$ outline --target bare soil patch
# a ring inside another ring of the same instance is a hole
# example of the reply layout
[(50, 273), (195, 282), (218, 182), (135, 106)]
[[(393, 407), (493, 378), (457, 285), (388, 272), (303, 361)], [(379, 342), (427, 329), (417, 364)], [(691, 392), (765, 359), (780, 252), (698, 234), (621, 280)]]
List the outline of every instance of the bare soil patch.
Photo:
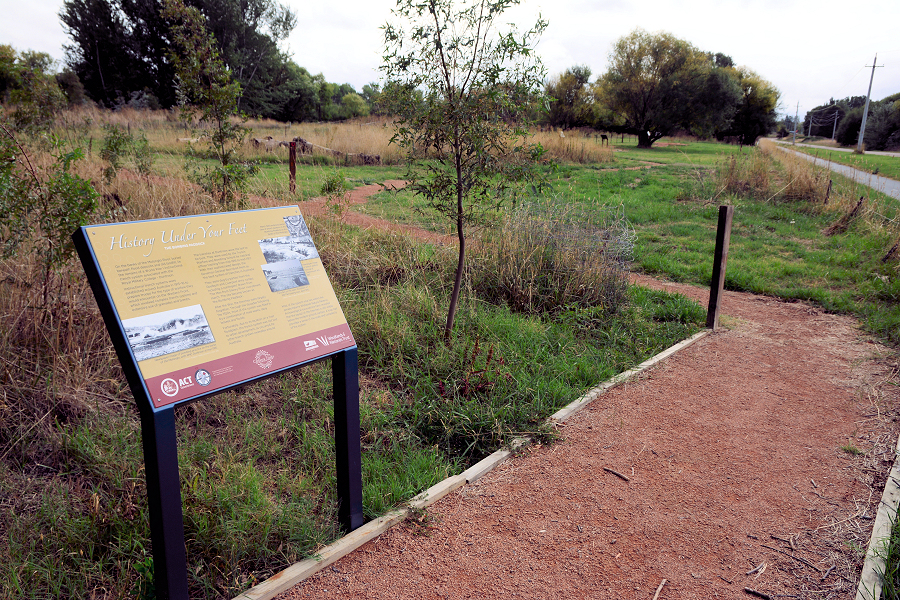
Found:
[[(861, 333), (853, 318), (823, 313), (812, 306), (728, 291), (723, 298), (723, 329), (701, 340), (634, 381), (607, 392), (561, 427), (559, 444), (532, 447), (483, 478), (434, 504), (425, 519), (390, 531), (280, 596), (283, 600), (299, 598), (651, 598), (664, 578), (660, 599), (748, 598), (746, 587), (775, 597), (853, 599), (863, 558), (896, 441), (896, 408), (900, 395), (896, 357)], [(634, 282), (683, 294), (704, 303), (709, 290), (634, 276)], [(628, 482), (610, 473), (604, 467), (627, 476)]]

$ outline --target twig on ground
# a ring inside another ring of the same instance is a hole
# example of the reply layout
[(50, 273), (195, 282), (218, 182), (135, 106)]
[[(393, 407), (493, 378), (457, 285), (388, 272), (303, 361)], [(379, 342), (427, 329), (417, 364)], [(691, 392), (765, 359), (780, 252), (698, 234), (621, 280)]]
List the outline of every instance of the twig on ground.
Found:
[(773, 550), (800, 562), (820, 573), (822, 572), (822, 570), (803, 558), (794, 555), (783, 551), (779, 549), (763, 544), (762, 543), (762, 547)]
[(828, 568), (821, 578), (821, 581), (824, 581), (835, 567), (833, 564), (832, 566)]
[(744, 574), (748, 576), (761, 571), (765, 568), (766, 564), (764, 561), (763, 563), (748, 571)]
[(847, 518), (840, 521), (834, 522), (830, 524), (823, 525), (813, 530), (814, 533), (822, 529), (834, 526), (851, 520), (861, 515), (861, 511), (857, 511), (857, 512)]
[(627, 482), (631, 481), (628, 477), (612, 469), (605, 467), (603, 467), (604, 470), (622, 479)]
[(657, 600), (664, 586), (667, 582), (667, 581), (668, 580), (664, 579), (662, 581), (656, 590), (656, 591), (654, 595), (653, 600)]
[(771, 600), (771, 597), (767, 594), (754, 590), (755, 589), (744, 587), (744, 591), (749, 594), (766, 600)]

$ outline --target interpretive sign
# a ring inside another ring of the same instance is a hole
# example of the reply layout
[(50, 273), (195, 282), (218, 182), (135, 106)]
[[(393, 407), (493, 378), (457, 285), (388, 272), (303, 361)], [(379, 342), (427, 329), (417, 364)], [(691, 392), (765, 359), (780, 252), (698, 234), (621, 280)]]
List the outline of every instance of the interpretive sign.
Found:
[(356, 345), (300, 211), (297, 206), (85, 227), (81, 230), (115, 311), (120, 328), (155, 408), (185, 401), (314, 359)]
[(334, 384), (336, 485), (340, 526), (349, 533), (363, 524), (358, 373), (358, 355), (355, 342), (298, 206), (79, 227), (72, 237), (140, 412), (154, 567), (156, 596), (162, 600), (188, 598), (187, 570), (174, 412), (177, 405), (330, 357)]

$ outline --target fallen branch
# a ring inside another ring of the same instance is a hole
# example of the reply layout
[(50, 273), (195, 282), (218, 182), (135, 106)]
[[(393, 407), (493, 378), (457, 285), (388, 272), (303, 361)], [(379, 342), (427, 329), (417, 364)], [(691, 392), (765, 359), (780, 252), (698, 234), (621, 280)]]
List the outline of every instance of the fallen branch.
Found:
[(622, 479), (627, 482), (631, 481), (628, 477), (612, 469), (605, 467), (603, 467), (604, 470)]
[(771, 596), (762, 592), (757, 591), (751, 588), (744, 587), (744, 591), (749, 594), (766, 600), (771, 600)]
[(838, 220), (827, 228), (823, 229), (821, 233), (826, 236), (829, 236), (845, 232), (848, 228), (850, 224), (856, 217), (862, 208), (865, 201), (865, 196), (861, 196), (858, 202), (851, 210), (851, 211), (843, 216)]

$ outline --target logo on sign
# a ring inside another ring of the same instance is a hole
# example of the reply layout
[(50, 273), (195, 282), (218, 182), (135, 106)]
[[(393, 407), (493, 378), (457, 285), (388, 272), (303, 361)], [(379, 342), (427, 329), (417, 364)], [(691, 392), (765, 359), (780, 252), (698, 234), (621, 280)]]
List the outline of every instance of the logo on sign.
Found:
[(199, 369), (195, 374), (195, 379), (198, 384), (202, 386), (208, 386), (211, 381), (211, 376), (209, 372), (204, 369)]
[(256, 354), (255, 358), (253, 362), (263, 369), (268, 369), (272, 364), (274, 356), (270, 354), (264, 350), (259, 350)]
[(179, 390), (179, 386), (177, 382), (170, 378), (166, 378), (161, 383), (161, 389), (162, 393), (169, 397), (175, 396)]
[(316, 339), (324, 346), (328, 346), (329, 344), (329, 342), (327, 338), (323, 336), (324, 337), (317, 337)]
[(303, 342), (307, 351), (311, 350), (318, 349), (318, 345), (316, 341), (314, 340), (307, 340)]

